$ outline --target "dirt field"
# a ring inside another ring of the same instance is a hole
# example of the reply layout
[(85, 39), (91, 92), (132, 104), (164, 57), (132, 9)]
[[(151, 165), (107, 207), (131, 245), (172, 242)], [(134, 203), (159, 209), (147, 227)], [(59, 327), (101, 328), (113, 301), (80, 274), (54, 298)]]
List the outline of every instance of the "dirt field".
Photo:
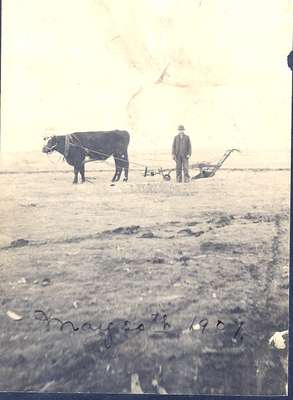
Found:
[[(143, 178), (138, 170), (130, 172), (130, 182), (110, 186), (111, 172), (89, 172), (91, 183), (72, 185), (73, 173), (1, 174), (0, 299), (0, 337), (1, 347), (0, 370), (0, 389), (22, 391), (105, 392), (124, 393), (134, 391), (131, 382), (138, 375), (143, 393), (157, 393), (160, 387), (168, 393), (201, 394), (285, 394), (287, 350), (276, 350), (267, 343), (274, 332), (288, 329), (288, 309), (289, 171), (221, 171), (213, 178), (180, 185), (173, 181), (165, 182), (159, 177)], [(46, 316), (72, 322), (76, 331), (68, 322), (60, 331), (60, 321), (46, 321)], [(23, 318), (18, 321), (8, 318), (9, 309)]]

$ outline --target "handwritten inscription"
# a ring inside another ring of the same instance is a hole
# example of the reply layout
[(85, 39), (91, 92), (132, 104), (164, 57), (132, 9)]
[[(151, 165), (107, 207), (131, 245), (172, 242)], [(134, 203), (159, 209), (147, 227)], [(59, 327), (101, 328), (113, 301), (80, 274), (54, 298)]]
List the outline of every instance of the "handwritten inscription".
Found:
[[(159, 333), (164, 335), (172, 331), (172, 326), (168, 319), (167, 314), (162, 314), (158, 312), (151, 314), (150, 318), (141, 323), (135, 323), (128, 320), (111, 321), (103, 327), (102, 323), (96, 325), (89, 321), (85, 322), (78, 326), (68, 319), (64, 321), (56, 317), (48, 316), (45, 311), (39, 309), (34, 311), (34, 318), (39, 321), (45, 324), (46, 330), (49, 331), (53, 327), (57, 327), (63, 332), (67, 327), (72, 332), (95, 332), (101, 339), (106, 349), (109, 349), (113, 344), (115, 333), (118, 329), (125, 334), (138, 333), (145, 331), (149, 331)], [(186, 330), (191, 331), (200, 330), (202, 335), (207, 331), (209, 324), (209, 320), (206, 318), (199, 320), (195, 316)], [(243, 328), (244, 322), (242, 321), (239, 322), (235, 320), (234, 322), (235, 326), (231, 339), (233, 343), (242, 343), (243, 337), (241, 333)], [(211, 327), (217, 331), (225, 331), (225, 323), (218, 319), (216, 324)]]

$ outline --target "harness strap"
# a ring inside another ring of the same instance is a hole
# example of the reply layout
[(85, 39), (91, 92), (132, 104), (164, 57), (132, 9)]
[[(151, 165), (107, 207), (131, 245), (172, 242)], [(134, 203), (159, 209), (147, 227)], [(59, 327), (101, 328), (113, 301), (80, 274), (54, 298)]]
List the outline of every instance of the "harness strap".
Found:
[[(73, 146), (77, 146), (83, 149), (88, 156), (91, 157), (91, 153), (93, 153), (104, 156), (107, 158), (110, 157), (111, 154), (109, 154), (99, 151), (91, 149), (88, 148), (82, 145), (78, 137), (77, 137), (73, 134), (69, 135), (79, 143), (77, 144), (72, 144)], [(139, 165), (145, 167), (144, 165), (132, 162), (130, 162), (124, 158), (124, 157), (123, 153), (119, 159), (119, 157), (115, 157), (115, 159), (120, 161), (127, 162), (130, 164)], [(105, 161), (104, 159), (103, 161)]]
[[(103, 152), (87, 148), (88, 147), (83, 146), (81, 142), (78, 137), (74, 134), (71, 134), (69, 135), (72, 141), (72, 142), (68, 143), (73, 146), (77, 146), (84, 150), (87, 155), (91, 157), (91, 153), (93, 153), (104, 156), (107, 158), (111, 155)], [(116, 160), (122, 161), (130, 164), (139, 166), (145, 168), (145, 165), (139, 164), (141, 163), (131, 162), (123, 157), (125, 156), (123, 155), (120, 157), (115, 157)], [(74, 138), (77, 143), (75, 143), (73, 142)]]

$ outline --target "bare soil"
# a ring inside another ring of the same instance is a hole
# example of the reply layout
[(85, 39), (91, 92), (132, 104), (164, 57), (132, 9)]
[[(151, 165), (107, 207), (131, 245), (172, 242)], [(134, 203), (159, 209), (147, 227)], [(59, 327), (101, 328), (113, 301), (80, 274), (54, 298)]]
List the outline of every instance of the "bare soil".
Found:
[[(1, 174), (0, 293), (0, 390), (63, 392), (87, 392), (126, 393), (131, 391), (131, 375), (138, 374), (143, 393), (157, 393), (153, 378), (169, 393), (200, 394), (285, 394), (287, 351), (271, 348), (267, 342), (274, 332), (288, 329), (289, 197), (289, 171), (219, 171), (215, 177), (184, 184), (163, 181), (160, 176), (143, 178), (141, 172), (131, 170), (129, 182), (110, 186), (111, 172), (89, 172), (91, 183), (72, 185), (72, 173)], [(49, 317), (72, 322), (76, 330), (68, 323), (60, 331), (60, 323), (55, 320), (48, 327), (43, 314), (35, 310), (41, 310)], [(18, 322), (6, 314), (9, 309), (22, 317)]]

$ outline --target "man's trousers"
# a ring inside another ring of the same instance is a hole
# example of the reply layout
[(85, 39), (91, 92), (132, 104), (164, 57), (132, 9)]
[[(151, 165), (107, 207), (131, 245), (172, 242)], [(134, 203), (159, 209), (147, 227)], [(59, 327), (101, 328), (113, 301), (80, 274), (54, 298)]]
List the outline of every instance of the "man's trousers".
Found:
[(184, 182), (189, 182), (190, 179), (188, 171), (188, 158), (184, 157), (186, 156), (181, 156), (180, 155), (176, 156), (176, 174), (177, 182), (182, 182), (182, 171), (183, 169), (184, 178)]

